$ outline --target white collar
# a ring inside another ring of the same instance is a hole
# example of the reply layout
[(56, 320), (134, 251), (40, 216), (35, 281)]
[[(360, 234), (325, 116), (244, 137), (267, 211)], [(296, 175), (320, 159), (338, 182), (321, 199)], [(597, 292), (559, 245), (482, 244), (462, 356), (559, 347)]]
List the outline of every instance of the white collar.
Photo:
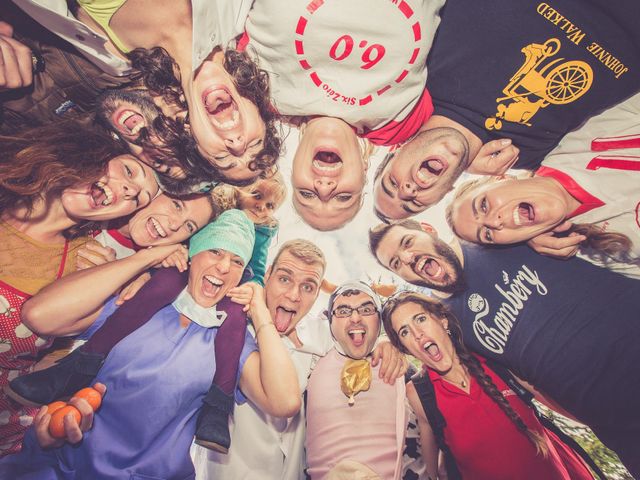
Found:
[(185, 288), (172, 304), (177, 311), (202, 327), (208, 328), (219, 327), (226, 318), (228, 313), (216, 310), (216, 305), (207, 308), (197, 304), (193, 298), (188, 292), (186, 286)]

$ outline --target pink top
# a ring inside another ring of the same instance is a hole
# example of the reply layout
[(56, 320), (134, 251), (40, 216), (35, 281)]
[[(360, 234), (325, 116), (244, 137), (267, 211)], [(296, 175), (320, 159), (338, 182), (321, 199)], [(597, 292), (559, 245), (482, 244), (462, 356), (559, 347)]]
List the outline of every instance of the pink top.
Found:
[(394, 386), (387, 385), (378, 376), (379, 366), (372, 369), (372, 380), (370, 389), (356, 394), (355, 405), (349, 407), (347, 398), (342, 392), (340, 386), (340, 374), (346, 359), (333, 349), (319, 361), (311, 376), (308, 385), (306, 450), (307, 456), (308, 472), (312, 479), (322, 479), (338, 462), (349, 459), (364, 464), (374, 471), (384, 479), (399, 479), (401, 472), (401, 461), (407, 422), (405, 407), (405, 386), (402, 378), (398, 379)]

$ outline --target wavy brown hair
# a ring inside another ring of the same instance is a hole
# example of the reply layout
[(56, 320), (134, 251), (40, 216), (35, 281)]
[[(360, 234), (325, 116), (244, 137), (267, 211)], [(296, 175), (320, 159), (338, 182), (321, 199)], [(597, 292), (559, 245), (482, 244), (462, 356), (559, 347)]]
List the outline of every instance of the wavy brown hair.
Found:
[(46, 196), (59, 195), (66, 189), (75, 185), (96, 182), (106, 171), (109, 160), (126, 152), (125, 148), (111, 138), (107, 132), (100, 128), (76, 119), (70, 119), (23, 131), (13, 136), (0, 136), (1, 147), (0, 152), (0, 213), (15, 207), (26, 208), (28, 215), (32, 213), (35, 203)]
[[(247, 185), (260, 177), (264, 178), (269, 175), (274, 168), (281, 153), (282, 143), (276, 124), (278, 115), (271, 105), (268, 74), (257, 65), (246, 52), (241, 52), (229, 47), (224, 53), (224, 67), (233, 79), (239, 94), (255, 104), (265, 125), (265, 135), (261, 149), (248, 167), (256, 172), (255, 178), (245, 182), (235, 182), (226, 178), (198, 152), (196, 143), (186, 127), (188, 115), (177, 118), (172, 118), (160, 115), (154, 120), (153, 127), (154, 132), (164, 145), (159, 148), (157, 144), (148, 145), (167, 158), (177, 159), (192, 176), (198, 179), (196, 183), (206, 178), (216, 182), (224, 181), (236, 185)], [(148, 88), (152, 95), (161, 97), (166, 103), (186, 112), (187, 106), (182, 89), (179, 69), (173, 58), (162, 48), (156, 47), (152, 49), (138, 48), (127, 54), (136, 70), (135, 80)], [(139, 145), (145, 146), (148, 141), (148, 134), (142, 134)]]
[[(548, 447), (543, 437), (537, 432), (530, 430), (518, 414), (514, 411), (509, 403), (485, 371), (477, 358), (467, 350), (462, 340), (462, 332), (459, 322), (450, 310), (441, 303), (422, 294), (408, 291), (404, 291), (397, 294), (387, 300), (382, 308), (381, 317), (385, 331), (391, 343), (403, 353), (410, 354), (401, 342), (399, 336), (392, 326), (391, 318), (396, 309), (400, 306), (407, 303), (414, 303), (418, 305), (427, 313), (439, 319), (446, 319), (448, 323), (448, 328), (455, 351), (462, 364), (478, 383), (488, 396), (492, 399), (514, 424), (518, 430), (528, 438), (535, 447), (539, 454), (546, 456), (548, 452)], [(442, 429), (434, 429), (434, 436), (439, 447), (444, 451), (445, 440)], [(443, 415), (438, 411), (436, 415)]]

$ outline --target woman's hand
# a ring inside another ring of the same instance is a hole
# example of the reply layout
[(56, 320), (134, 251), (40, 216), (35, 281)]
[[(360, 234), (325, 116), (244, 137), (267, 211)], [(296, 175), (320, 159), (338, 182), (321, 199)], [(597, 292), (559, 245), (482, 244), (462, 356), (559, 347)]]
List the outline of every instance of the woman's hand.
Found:
[(230, 289), (227, 295), (234, 302), (244, 306), (243, 310), (249, 314), (252, 319), (256, 319), (262, 314), (269, 311), (267, 310), (263, 287), (254, 282), (251, 281), (237, 287)]
[(372, 352), (372, 358), (371, 365), (374, 367), (380, 363), (379, 375), (386, 384), (393, 385), (398, 378), (406, 373), (408, 366), (408, 362), (405, 355), (403, 354), (388, 341), (381, 341)]
[(136, 278), (129, 282), (120, 292), (115, 302), (116, 306), (121, 306), (124, 302), (129, 300), (134, 297), (137, 293), (151, 278), (150, 272), (144, 272)]
[(153, 246), (138, 251), (134, 254), (146, 263), (149, 268), (158, 266), (169, 267), (178, 265), (181, 260), (186, 270), (187, 265), (188, 251), (184, 245), (180, 244), (174, 245)]
[(575, 232), (570, 233), (568, 236), (560, 237), (555, 236), (556, 233), (564, 233), (572, 227), (572, 222), (567, 220), (555, 228), (551, 231), (539, 235), (531, 239), (527, 242), (528, 246), (538, 253), (547, 256), (558, 259), (565, 260), (576, 255), (581, 243), (587, 238)]
[(468, 173), (484, 175), (502, 175), (515, 164), (519, 157), (519, 149), (513, 145), (511, 139), (500, 139), (491, 141), (483, 145), (476, 156), (472, 161), (467, 169)]
[(183, 272), (188, 269), (188, 248), (180, 243), (179, 247), (181, 247), (169, 255), (164, 259), (160, 265), (165, 268), (176, 267), (178, 271)]
[(104, 246), (95, 240), (91, 240), (77, 250), (76, 265), (76, 270), (81, 270), (110, 262), (116, 260), (116, 253), (113, 248)]
[[(66, 442), (73, 444), (80, 442), (83, 437), (83, 432), (87, 431), (92, 427), (94, 415), (93, 409), (85, 399), (74, 397), (67, 403), (77, 408), (81, 415), (81, 419), (79, 423), (75, 419), (72, 414), (67, 414), (64, 418), (65, 438), (59, 439), (52, 436), (49, 432), (49, 424), (51, 420), (51, 414), (47, 413), (48, 407), (43, 405), (34, 419), (34, 424), (37, 440), (40, 446), (45, 449), (56, 448), (60, 447)], [(92, 387), (97, 390), (103, 398), (106, 391), (106, 386), (101, 383), (97, 383)]]

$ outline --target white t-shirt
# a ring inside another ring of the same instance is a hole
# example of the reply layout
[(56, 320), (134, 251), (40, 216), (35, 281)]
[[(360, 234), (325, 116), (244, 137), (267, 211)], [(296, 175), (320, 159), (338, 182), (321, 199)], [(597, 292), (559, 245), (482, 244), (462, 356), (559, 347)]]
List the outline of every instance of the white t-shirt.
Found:
[(120, 259), (128, 257), (132, 255), (136, 252), (136, 247), (132, 240), (124, 236), (115, 229), (102, 229), (94, 235), (94, 239), (104, 246), (114, 249), (116, 254), (116, 259)]
[[(640, 258), (640, 93), (618, 105), (589, 120), (579, 129), (567, 135), (553, 152), (549, 154), (536, 174), (554, 177), (575, 197), (582, 202), (582, 206), (570, 220), (576, 223), (590, 223), (598, 225), (606, 231), (623, 233), (633, 242), (632, 257), (636, 259)], [(605, 264), (589, 256), (588, 250), (581, 250), (578, 256), (597, 265), (605, 267), (630, 277), (640, 278), (640, 266), (632, 264), (613, 262)]]
[[(197, 480), (238, 479), (242, 478), (266, 480), (305, 480), (304, 463), (305, 416), (304, 405), (297, 415), (290, 419), (274, 417), (264, 413), (248, 400), (242, 405), (235, 405), (232, 418), (230, 422), (231, 446), (227, 455), (222, 455), (194, 444), (191, 451)], [(296, 332), (303, 346), (297, 349), (287, 337), (281, 337), (287, 347), (297, 371), (301, 392), (306, 389), (308, 378), (318, 358), (324, 355), (332, 348), (333, 344), (327, 320), (307, 314), (296, 327)]]
[(284, 115), (321, 115), (341, 118), (357, 129), (359, 134), (380, 128), (391, 121), (402, 121), (411, 113), (425, 91), (427, 75), (426, 59), (440, 21), (439, 12), (445, 0), (350, 0), (346, 2), (331, 0), (317, 0), (309, 2), (293, 2), (286, 0), (256, 0), (247, 20), (246, 31), (249, 38), (249, 48), (255, 50), (261, 67), (269, 72), (272, 96), (277, 110)]

